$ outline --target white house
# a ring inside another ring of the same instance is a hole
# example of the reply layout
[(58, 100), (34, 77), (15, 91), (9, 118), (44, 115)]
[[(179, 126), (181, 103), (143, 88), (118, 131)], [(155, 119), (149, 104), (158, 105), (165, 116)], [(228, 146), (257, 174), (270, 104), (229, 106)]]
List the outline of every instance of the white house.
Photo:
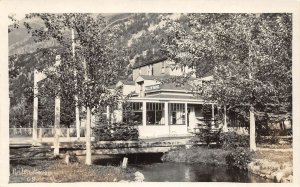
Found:
[[(196, 128), (203, 124), (203, 110), (204, 100), (200, 97), (193, 94), (193, 84), (201, 84), (203, 80), (207, 81), (212, 80), (212, 76), (208, 76), (200, 78), (196, 78), (192, 68), (176, 68), (175, 64), (165, 59), (162, 59), (151, 62), (137, 63), (133, 66), (133, 81), (119, 81), (116, 86), (123, 86), (123, 94), (126, 95), (130, 93), (133, 95), (129, 100), (135, 115), (134, 116), (134, 121), (138, 123), (138, 127), (141, 138), (145, 137), (174, 136), (189, 135)], [(191, 73), (192, 75), (190, 79), (184, 85), (178, 86), (174, 83), (162, 83), (163, 80), (176, 77), (184, 74), (185, 73)], [(211, 113), (211, 117), (213, 120), (217, 111), (216, 103), (204, 103), (211, 105), (209, 112)], [(118, 111), (114, 111), (113, 114), (116, 122), (122, 120), (122, 112)]]

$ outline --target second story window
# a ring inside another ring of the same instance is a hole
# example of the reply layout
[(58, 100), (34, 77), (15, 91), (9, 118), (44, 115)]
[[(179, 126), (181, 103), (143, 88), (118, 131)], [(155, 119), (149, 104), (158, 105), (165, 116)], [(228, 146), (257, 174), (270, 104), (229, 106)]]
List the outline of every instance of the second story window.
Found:
[(163, 61), (162, 64), (162, 68), (161, 72), (164, 73), (165, 73), (165, 61)]
[(148, 66), (148, 75), (153, 75), (153, 65), (151, 64), (149, 65)]

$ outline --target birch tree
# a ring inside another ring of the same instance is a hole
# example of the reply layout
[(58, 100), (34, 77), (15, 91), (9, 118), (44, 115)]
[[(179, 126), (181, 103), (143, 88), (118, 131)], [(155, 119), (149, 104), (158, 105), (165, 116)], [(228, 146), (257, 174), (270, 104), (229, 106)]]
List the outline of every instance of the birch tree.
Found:
[[(124, 51), (113, 44), (117, 40), (120, 29), (117, 25), (110, 25), (108, 28), (108, 24), (101, 15), (85, 14), (31, 14), (26, 17), (30, 18), (37, 17), (43, 20), (46, 28), (36, 29), (32, 29), (29, 24), (25, 24), (36, 41), (40, 41), (54, 39), (57, 43), (57, 47), (53, 49), (44, 49), (47, 54), (52, 53), (61, 55), (61, 64), (58, 68), (57, 76), (50, 72), (47, 72), (51, 79), (52, 85), (48, 84), (48, 92), (52, 89), (53, 95), (68, 95), (74, 100), (78, 95), (78, 105), (85, 107), (86, 117), (86, 164), (91, 165), (91, 113), (104, 106), (109, 105), (116, 104), (120, 94), (119, 90), (112, 91), (109, 87), (117, 81), (119, 76), (123, 73), (127, 62), (124, 58)], [(73, 29), (75, 33), (75, 59), (72, 53), (72, 45), (71, 30)], [(45, 62), (48, 63), (52, 60), (46, 59)], [(74, 76), (74, 68), (77, 72)]]

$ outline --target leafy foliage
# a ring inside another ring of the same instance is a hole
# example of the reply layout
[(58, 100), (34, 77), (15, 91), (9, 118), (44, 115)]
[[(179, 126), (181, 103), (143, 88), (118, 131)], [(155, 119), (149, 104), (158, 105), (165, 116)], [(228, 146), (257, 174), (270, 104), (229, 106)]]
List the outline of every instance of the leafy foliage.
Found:
[(214, 81), (211, 81), (198, 86), (197, 91), (208, 100), (214, 100), (223, 105), (227, 105), (229, 109), (239, 108), (239, 113), (247, 119), (249, 109), (251, 105), (258, 111), (279, 113), (291, 111), (292, 101), (292, 75), (291, 71), (292, 61), (292, 48), (291, 44), (292, 34), (292, 19), (291, 14), (188, 14), (186, 19), (191, 29), (186, 29), (177, 21), (170, 20), (167, 31), (169, 35), (161, 42), (168, 57), (183, 66), (195, 67), (197, 75), (201, 77), (213, 70)]
[(231, 152), (227, 155), (226, 156), (226, 162), (229, 167), (237, 168), (241, 170), (248, 170), (248, 165), (251, 161), (251, 153), (248, 149), (240, 147)]
[[(127, 64), (124, 52), (120, 47), (115, 45), (114, 41), (117, 41), (118, 33), (118, 28), (112, 25), (109, 28), (103, 17), (89, 14), (29, 14), (26, 18), (31, 19), (39, 18), (44, 23), (42, 28), (32, 27), (30, 23), (25, 23), (25, 25), (32, 35), (36, 42), (55, 40), (56, 47), (38, 49), (35, 53), (31, 55), (35, 60), (29, 71), (34, 67), (46, 74), (48, 77), (39, 83), (39, 98), (53, 98), (57, 96), (61, 96), (61, 123), (69, 127), (73, 124), (75, 117), (75, 94), (79, 99), (79, 106), (91, 107), (93, 112), (102, 107), (108, 104), (114, 105), (119, 98), (120, 90), (112, 90), (108, 87), (116, 82), (118, 77), (122, 77)], [(41, 120), (42, 122), (44, 117), (48, 123), (53, 124), (54, 108), (53, 100), (52, 103), (44, 103), (39, 113), (43, 112), (43, 108), (48, 113), (43, 113)], [(73, 56), (72, 47), (71, 29), (75, 30), (75, 39), (76, 47), (75, 56)], [(18, 68), (13, 68), (16, 63), (11, 63), (11, 77), (17, 77), (14, 72), (18, 72)], [(32, 86), (30, 90), (31, 96), (29, 97), (33, 99)], [(56, 65), (57, 60), (62, 62)], [(58, 54), (60, 59), (56, 59)]]
[(99, 125), (99, 124), (95, 127), (93, 129), (94, 134), (97, 141), (108, 141), (125, 140), (123, 141), (130, 140), (138, 140), (139, 134), (138, 129), (137, 129), (135, 124), (121, 123), (117, 123), (113, 124), (109, 124)]
[(232, 150), (236, 149), (238, 147), (245, 147), (243, 148), (249, 147), (249, 136), (245, 135), (240, 135), (235, 132), (225, 132), (220, 135), (220, 140), (222, 143), (222, 148), (228, 150), (226, 149)]

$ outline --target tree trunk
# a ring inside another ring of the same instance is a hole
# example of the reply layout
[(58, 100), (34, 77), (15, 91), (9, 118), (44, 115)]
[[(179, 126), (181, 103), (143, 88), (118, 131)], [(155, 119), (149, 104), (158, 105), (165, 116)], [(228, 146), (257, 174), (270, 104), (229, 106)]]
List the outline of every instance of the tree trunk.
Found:
[(223, 130), (224, 132), (228, 132), (227, 120), (227, 116), (226, 111), (227, 113), (226, 104), (224, 107), (224, 123)]
[(38, 91), (38, 87), (37, 72), (38, 74), (37, 70), (34, 70), (34, 94), (33, 111), (33, 133), (32, 131), (33, 144), (34, 146), (37, 142), (37, 129), (38, 113), (38, 96), (37, 98)]
[(90, 165), (92, 164), (91, 157), (91, 113), (89, 105), (87, 108), (86, 115), (87, 115), (86, 118), (86, 165)]
[(79, 114), (78, 101), (78, 97), (76, 94), (75, 98), (76, 106), (75, 110), (76, 120), (76, 135), (77, 139), (80, 139), (80, 121)]
[(252, 106), (250, 109), (250, 150), (252, 151), (256, 151), (256, 147), (255, 132), (255, 122), (254, 109)]
[(54, 140), (54, 156), (58, 156), (59, 154), (59, 138), (60, 122), (60, 97), (58, 96), (56, 96), (55, 101), (55, 118), (54, 127), (55, 131)]
[[(80, 139), (80, 121), (79, 116), (80, 112), (79, 114), (78, 101), (78, 95), (75, 95), (75, 108), (76, 124), (76, 133), (77, 139)], [(72, 54), (74, 62), (75, 63), (76, 63), (75, 58), (75, 46), (74, 37), (75, 39), (74, 34), (74, 29), (70, 30), (72, 31), (71, 36), (72, 34)], [(75, 83), (75, 90), (77, 87), (77, 71), (75, 67), (74, 71)]]

